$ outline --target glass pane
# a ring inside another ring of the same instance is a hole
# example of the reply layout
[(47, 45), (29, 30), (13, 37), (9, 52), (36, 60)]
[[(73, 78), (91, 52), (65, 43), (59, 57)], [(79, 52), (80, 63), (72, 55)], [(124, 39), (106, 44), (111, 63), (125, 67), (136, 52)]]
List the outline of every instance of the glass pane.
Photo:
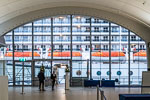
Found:
[(31, 85), (31, 62), (15, 62), (15, 80), (16, 80), (15, 84), (18, 85), (22, 85), (23, 77), (23, 65), (24, 67), (24, 85)]
[(87, 70), (88, 72), (87, 68), (88, 64), (87, 66), (88, 62), (86, 61), (73, 61), (72, 64), (73, 68), (72, 69), (72, 77), (87, 77)]
[[(65, 81), (65, 76), (66, 74), (65, 69), (67, 64), (70, 70), (70, 62), (67, 60), (53, 60), (52, 63), (52, 71), (55, 71), (57, 78), (56, 83), (61, 84), (63, 83), (64, 85)], [(61, 66), (58, 66), (59, 65)]]
[(71, 41), (70, 41), (71, 39), (70, 32), (71, 34), (70, 29), (70, 15), (62, 15), (64, 16), (59, 16), (53, 17), (53, 59), (70, 59), (71, 53), (70, 51), (71, 49), (70, 45)]
[(9, 85), (13, 85), (13, 61), (5, 61), (5, 75), (8, 76), (8, 83)]
[[(15, 60), (18, 60), (23, 58), (27, 60), (31, 60), (32, 58), (32, 24), (30, 23), (28, 24), (26, 24), (20, 27), (15, 29), (14, 32), (14, 46), (15, 44), (14, 49), (15, 52), (14, 53)], [(17, 30), (21, 29), (21, 31), (19, 31)]]
[(12, 41), (13, 40), (12, 37), (12, 32), (7, 33), (4, 37), (5, 41), (5, 42), (7, 46), (2, 49), (4, 50), (1, 49), (3, 53), (1, 54), (3, 55), (5, 60), (12, 60), (12, 56), (13, 58), (12, 54), (13, 50)]
[(91, 53), (92, 57), (92, 78), (95, 80), (101, 80), (103, 79), (108, 80), (109, 78), (109, 23), (106, 21), (95, 18), (92, 18), (92, 34), (91, 38), (92, 37), (91, 41), (92, 45), (92, 55)]
[(139, 37), (133, 33), (131, 33), (130, 39), (131, 43), (130, 45), (131, 49), (130, 56), (131, 62), (130, 60), (131, 64), (131, 71), (133, 72), (131, 76), (130, 75), (131, 80), (131, 82), (130, 80), (131, 85), (141, 85), (142, 79), (142, 71), (147, 71), (147, 63), (146, 50), (146, 46), (144, 41)]
[(34, 34), (33, 32), (34, 36), (34, 41), (33, 39), (34, 45), (34, 52), (33, 56), (34, 54), (34, 59), (51, 59), (50, 53), (51, 51), (51, 18), (44, 18), (46, 19), (42, 19), (40, 20), (34, 21), (34, 26), (33, 24), (34, 30)]
[(35, 61), (35, 77), (37, 77), (39, 72), (40, 72), (41, 65), (42, 66), (44, 66), (45, 70), (44, 75), (45, 73), (45, 77), (50, 77), (51, 73), (51, 62), (49, 61)]
[(115, 24), (111, 24), (111, 61), (112, 75), (111, 75), (113, 80), (117, 80), (119, 81), (115, 83), (118, 85), (128, 85), (128, 65), (129, 67), (128, 62), (128, 33), (122, 32), (122, 27)]
[(72, 29), (73, 29), (72, 35), (73, 33), (72, 40), (72, 49), (73, 55), (72, 59), (75, 60), (85, 60), (90, 59), (90, 17), (82, 16), (80, 16), (74, 15), (72, 21), (73, 19), (73, 25)]

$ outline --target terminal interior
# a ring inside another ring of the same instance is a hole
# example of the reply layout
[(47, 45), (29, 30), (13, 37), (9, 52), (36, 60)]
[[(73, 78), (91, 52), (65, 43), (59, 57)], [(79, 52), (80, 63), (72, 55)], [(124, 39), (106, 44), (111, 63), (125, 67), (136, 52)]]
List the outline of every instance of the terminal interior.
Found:
[[(31, 0), (31, 6), (26, 1), (26, 3), (29, 8), (25, 8), (24, 0), (20, 2), (23, 9), (17, 5), (14, 10), (18, 7), (18, 11), (9, 13), (3, 12), (5, 19), (0, 14), (0, 94), (0, 100), (34, 100), (32, 99), (41, 100), (77, 100), (75, 99), (84, 100), (129, 100), (127, 99), (122, 99), (122, 96), (135, 95), (141, 99), (141, 95), (144, 100), (150, 100), (150, 81), (149, 77), (150, 73), (150, 57), (148, 56), (150, 53), (150, 40), (149, 35), (150, 29), (149, 27), (150, 23), (149, 19), (150, 14), (146, 14), (142, 16), (149, 8), (150, 2), (147, 0), (133, 0), (129, 3), (124, 0), (112, 0), (112, 4), (108, 4), (110, 0), (100, 1), (93, 0), (94, 4), (87, 1), (87, 3), (83, 4), (82, 0), (78, 2), (64, 0), (58, 3), (46, 0), (42, 1), (45, 3), (40, 3), (41, 0)], [(39, 91), (38, 84), (39, 86), (39, 80), (38, 75), (42, 67), (44, 70), (45, 79), (44, 83), (45, 91)], [(51, 87), (52, 81), (51, 76), (54, 71), (57, 74), (54, 92)], [(14, 0), (9, 4), (8, 4), (2, 0), (4, 5), (0, 5), (1, 9), (5, 5), (12, 7), (19, 2)], [(129, 7), (133, 9), (133, 12), (126, 8)], [(97, 1), (98, 5), (104, 5), (100, 7), (96, 6)], [(148, 96), (148, 99), (144, 99), (145, 95)], [(96, 7), (92, 7), (88, 4), (92, 4)], [(137, 9), (137, 13), (132, 14)], [(51, 6), (55, 4), (55, 8)], [(65, 5), (70, 4), (70, 7)], [(11, 14), (16, 12), (16, 15)], [(63, 6), (59, 6), (59, 3)], [(88, 5), (86, 7), (82, 5)], [(119, 7), (121, 6), (125, 9)]]

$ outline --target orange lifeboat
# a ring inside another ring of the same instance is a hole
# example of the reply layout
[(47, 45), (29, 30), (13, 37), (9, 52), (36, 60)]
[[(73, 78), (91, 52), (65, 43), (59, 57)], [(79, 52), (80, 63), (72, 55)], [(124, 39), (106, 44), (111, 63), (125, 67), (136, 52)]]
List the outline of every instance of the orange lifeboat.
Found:
[(147, 57), (145, 56), (147, 56), (145, 51), (141, 50), (141, 51), (133, 54), (133, 56)]
[(13, 56), (12, 52), (7, 52), (7, 54), (6, 52), (4, 56), (7, 57), (12, 57)]
[[(109, 57), (109, 52), (95, 52), (91, 54), (93, 55), (91, 56), (100, 57)], [(124, 57), (126, 55), (122, 52), (116, 52), (118, 51), (114, 52), (111, 52), (111, 57)]]
[[(14, 52), (14, 57), (32, 57), (32, 52)], [(5, 52), (5, 57), (12, 57), (13, 56), (12, 52), (7, 52), (6, 54)], [(41, 57), (39, 56), (41, 55), (36, 52), (35, 51), (33, 55), (35, 56), (33, 57)]]
[[(102, 52), (93, 52), (92, 54), (92, 58), (93, 60), (97, 60), (101, 59), (103, 61), (109, 61), (109, 52), (107, 51), (104, 52), (100, 51)], [(111, 51), (111, 61), (125, 61), (126, 59), (125, 54), (123, 52), (115, 51)]]
[[(56, 52), (53, 52), (53, 57), (71, 57), (71, 52), (70, 51), (58, 52), (54, 51)], [(82, 56), (80, 52), (72, 52), (72, 57), (82, 57)], [(51, 56), (51, 53), (49, 53), (48, 56)]]
[(141, 50), (138, 52), (133, 54), (133, 60), (136, 61), (146, 61), (147, 56), (146, 58), (147, 55), (146, 52), (147, 51)]

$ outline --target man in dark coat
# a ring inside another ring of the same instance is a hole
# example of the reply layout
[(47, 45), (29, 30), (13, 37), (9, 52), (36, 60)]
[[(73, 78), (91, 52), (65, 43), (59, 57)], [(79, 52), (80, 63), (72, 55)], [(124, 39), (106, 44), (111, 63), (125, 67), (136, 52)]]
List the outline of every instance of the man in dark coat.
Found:
[(54, 71), (52, 75), (51, 73), (52, 85), (52, 90), (54, 90), (55, 80), (56, 82), (56, 75)]
[[(39, 81), (39, 90), (42, 91), (40, 90), (44, 91), (44, 83), (45, 77), (44, 72), (45, 71), (41, 70), (38, 75)], [(42, 90), (41, 88), (42, 86)]]

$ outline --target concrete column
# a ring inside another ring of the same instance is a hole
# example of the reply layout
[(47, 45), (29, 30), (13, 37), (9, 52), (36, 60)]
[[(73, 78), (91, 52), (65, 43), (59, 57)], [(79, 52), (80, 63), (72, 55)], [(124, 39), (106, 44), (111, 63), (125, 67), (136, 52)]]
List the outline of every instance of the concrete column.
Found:
[(5, 66), (6, 62), (7, 61), (3, 60), (3, 76), (5, 76)]
[(0, 76), (3, 76), (3, 60), (0, 60)]
[(146, 43), (147, 49), (147, 66), (149, 72), (150, 70), (150, 42), (148, 43)]

